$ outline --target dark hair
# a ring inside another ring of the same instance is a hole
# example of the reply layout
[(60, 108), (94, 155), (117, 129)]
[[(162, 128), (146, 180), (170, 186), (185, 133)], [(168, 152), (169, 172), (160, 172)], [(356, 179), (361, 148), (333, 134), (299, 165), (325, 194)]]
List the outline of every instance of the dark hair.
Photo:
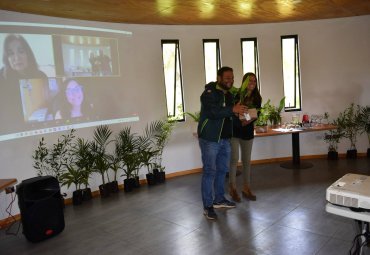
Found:
[[(256, 87), (253, 90), (250, 96), (245, 98), (244, 101), (251, 101), (252, 104), (259, 108), (260, 107), (262, 102), (262, 98), (259, 91), (257, 84), (256, 83)], [(249, 73), (245, 73), (242, 79), (242, 83), (248, 78), (251, 76), (254, 76), (256, 79), (257, 82), (257, 78), (255, 74), (251, 72), (247, 72)]]
[(217, 72), (217, 76), (222, 77), (224, 73), (229, 71), (233, 72), (233, 69), (231, 67), (223, 66), (225, 67), (221, 67)]
[(12, 41), (19, 41), (24, 49), (26, 53), (27, 57), (28, 65), (26, 69), (26, 73), (27, 75), (31, 75), (38, 71), (38, 66), (33, 52), (31, 48), (23, 36), (14, 34), (8, 34), (5, 39), (4, 41), (3, 48), (3, 62), (5, 71), (5, 75), (8, 76), (12, 72), (17, 72), (10, 67), (9, 58), (9, 45), (10, 45)]

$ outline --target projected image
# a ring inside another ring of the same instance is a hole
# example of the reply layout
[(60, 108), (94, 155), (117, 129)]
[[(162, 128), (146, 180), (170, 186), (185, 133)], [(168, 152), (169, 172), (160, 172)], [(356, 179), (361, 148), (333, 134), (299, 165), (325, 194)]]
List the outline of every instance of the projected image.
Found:
[(52, 37), (48, 35), (20, 34), (0, 34), (0, 45), (2, 45), (0, 51), (3, 61), (1, 69), (1, 83), (4, 84), (8, 81), (11, 82), (11, 80), (18, 82), (19, 79), (42, 78), (47, 77), (55, 77), (55, 65), (52, 41)]
[(64, 30), (59, 34), (60, 30), (53, 32), (42, 27), (36, 27), (26, 31), (23, 27), (11, 28), (1, 26), (0, 40), (0, 109), (0, 142), (2, 141), (61, 131), (72, 128), (77, 129), (102, 125), (138, 121), (139, 118), (135, 101), (137, 91), (134, 86), (126, 86), (124, 76), (121, 75), (121, 70), (119, 53), (125, 40), (121, 35), (110, 34), (114, 38), (107, 38), (95, 31), (81, 31), (82, 35), (71, 35), (77, 31)]
[(40, 122), (54, 120), (55, 104), (56, 95), (58, 94), (58, 87), (56, 79), (28, 79), (26, 80), (20, 80), (20, 92), (21, 96), (23, 113), (24, 117), (24, 121), (29, 122)]
[(60, 119), (83, 118), (89, 121), (94, 114), (94, 104), (91, 99), (87, 98), (88, 93), (84, 92), (87, 92), (88, 86), (84, 86), (81, 82), (76, 79), (67, 79), (61, 83), (60, 91), (58, 97), (57, 104), (56, 104), (58, 108), (55, 115), (55, 120)]
[(117, 41), (114, 39), (98, 37), (67, 35), (63, 35), (59, 36), (56, 36), (55, 41), (61, 44), (63, 60), (63, 76), (72, 77), (102, 76), (115, 76), (119, 75), (119, 68), (117, 58), (118, 54), (117, 45)]
[(88, 86), (85, 88), (79, 80), (75, 79), (57, 79), (53, 79), (45, 80), (40, 79), (22, 80), (20, 82), (20, 89), (24, 119), (27, 122), (42, 122), (56, 120), (63, 120), (69, 122), (67, 123), (87, 120), (94, 119), (94, 104), (90, 95), (87, 99), (88, 94)]

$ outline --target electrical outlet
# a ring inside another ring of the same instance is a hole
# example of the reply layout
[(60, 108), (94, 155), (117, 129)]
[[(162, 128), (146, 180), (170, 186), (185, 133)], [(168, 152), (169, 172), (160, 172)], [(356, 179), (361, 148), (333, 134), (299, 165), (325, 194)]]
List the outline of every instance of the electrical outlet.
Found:
[(14, 192), (15, 190), (14, 186), (9, 186), (11, 187), (6, 187), (5, 190), (6, 194), (9, 194)]

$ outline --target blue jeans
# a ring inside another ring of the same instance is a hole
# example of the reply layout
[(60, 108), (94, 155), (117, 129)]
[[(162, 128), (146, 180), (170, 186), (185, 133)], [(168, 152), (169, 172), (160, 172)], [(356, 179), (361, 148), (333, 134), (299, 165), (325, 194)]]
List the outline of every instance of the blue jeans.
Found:
[[(199, 143), (202, 155), (203, 169), (201, 188), (202, 197), (203, 205), (205, 208), (213, 205), (213, 202), (219, 202), (225, 199), (224, 192), (225, 176), (229, 169), (231, 150), (230, 139), (222, 139), (218, 142), (212, 142), (199, 138)], [(214, 193), (214, 199), (213, 196), (213, 191)]]

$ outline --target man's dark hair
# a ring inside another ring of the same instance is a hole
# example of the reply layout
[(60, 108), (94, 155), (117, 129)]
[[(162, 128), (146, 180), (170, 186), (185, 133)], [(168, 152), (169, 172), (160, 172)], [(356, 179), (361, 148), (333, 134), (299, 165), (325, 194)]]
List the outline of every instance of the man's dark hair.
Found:
[(217, 76), (222, 77), (224, 72), (230, 71), (233, 72), (233, 69), (231, 67), (223, 66), (225, 67), (221, 67), (217, 72)]

